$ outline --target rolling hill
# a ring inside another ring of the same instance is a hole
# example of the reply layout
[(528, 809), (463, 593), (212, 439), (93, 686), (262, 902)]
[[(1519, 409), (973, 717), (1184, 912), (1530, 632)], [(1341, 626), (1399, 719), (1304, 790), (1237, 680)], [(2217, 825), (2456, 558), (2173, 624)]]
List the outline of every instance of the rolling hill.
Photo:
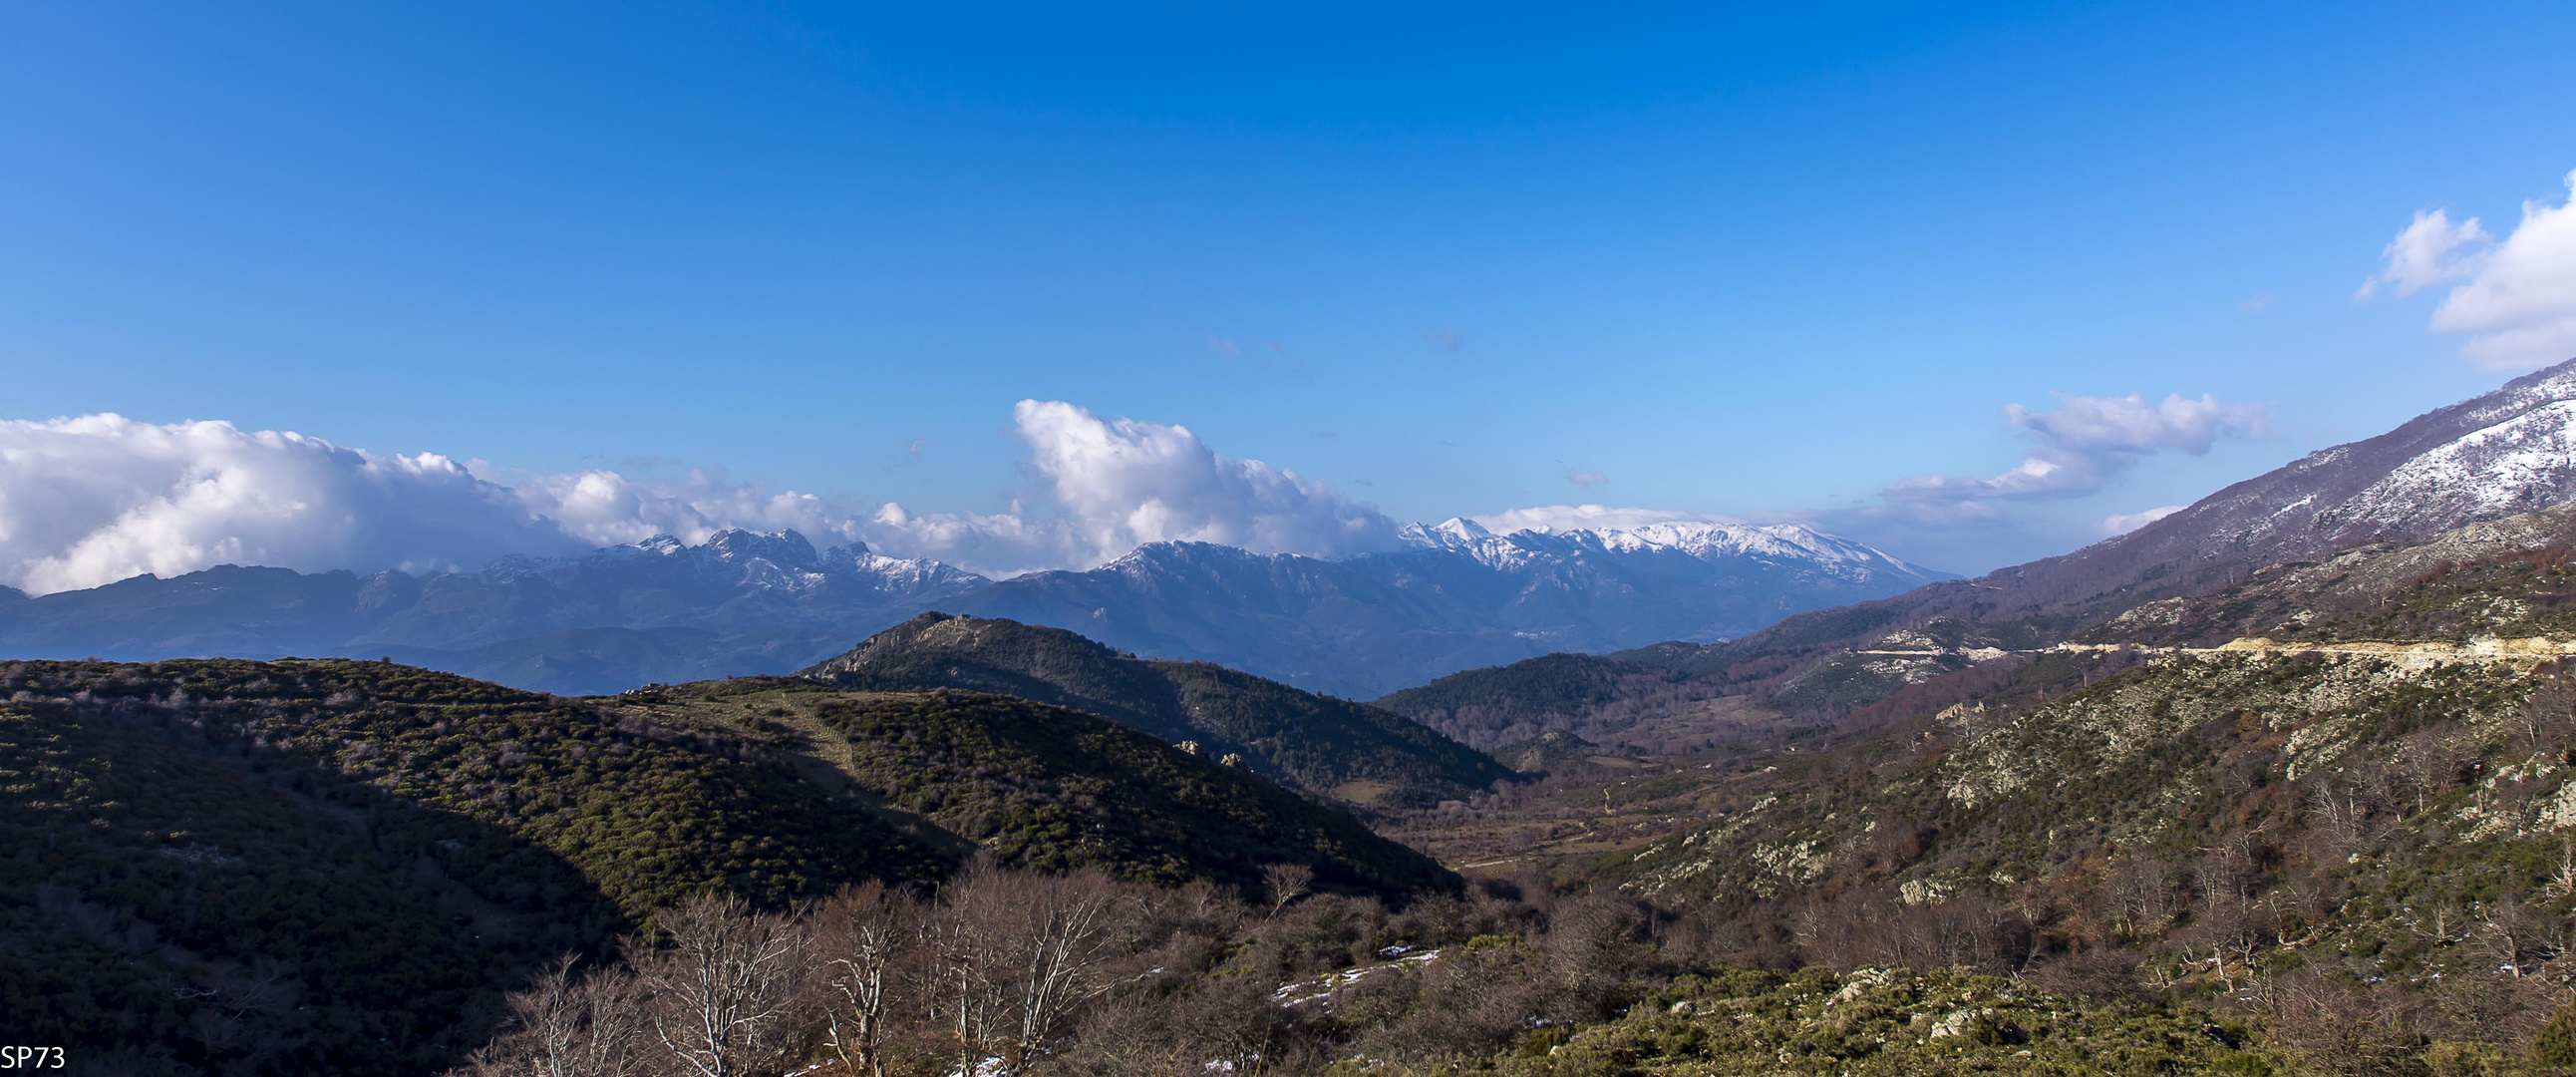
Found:
[(1394, 808), (1468, 797), (1512, 773), (1489, 758), (1388, 710), (1302, 691), (1208, 663), (1141, 660), (1067, 631), (993, 619), (926, 614), (869, 638), (851, 651), (801, 672), (801, 676), (856, 690), (890, 691), (944, 688), (1006, 694), (1095, 713), (1171, 743), (1192, 742), (1212, 758), (1239, 754), (1251, 770), (1310, 791), (1365, 805)]
[(1562, 732), (1592, 723), (1611, 705), (1686, 689), (1692, 679), (1685, 673), (1659, 665), (1610, 657), (1558, 653), (1498, 667), (1461, 672), (1379, 698), (1374, 705), (1402, 714), (1463, 742), (1491, 750), (1551, 732)]

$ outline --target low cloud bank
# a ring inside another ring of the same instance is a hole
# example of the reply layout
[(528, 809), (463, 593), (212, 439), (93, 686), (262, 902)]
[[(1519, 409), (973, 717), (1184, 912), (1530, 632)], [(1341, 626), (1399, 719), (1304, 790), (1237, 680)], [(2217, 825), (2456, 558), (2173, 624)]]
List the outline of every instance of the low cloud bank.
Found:
[[(1399, 547), (1396, 522), (1318, 481), (1261, 461), (1219, 455), (1188, 427), (1101, 416), (1066, 402), (1023, 400), (1014, 409), (1015, 430), (1030, 452), (1024, 470), (1037, 487), (999, 513), (917, 512), (895, 503), (852, 504), (698, 470), (677, 478), (641, 478), (609, 470), (523, 472), (431, 454), (383, 455), (291, 432), (241, 429), (225, 422), (146, 423), (108, 414), (39, 421), (0, 421), (0, 582), (36, 594), (98, 586), (144, 573), (171, 576), (226, 563), (318, 570), (472, 570), (510, 553), (565, 555), (668, 533), (696, 544), (721, 528), (796, 529), (823, 545), (861, 540), (886, 555), (928, 557), (996, 576), (1044, 569), (1093, 567), (1152, 541), (1206, 541), (1266, 552), (1332, 557)], [(2034, 443), (2021, 465), (1994, 477), (1921, 476), (1890, 487), (1874, 507), (1742, 518), (1597, 504), (1536, 506), (1470, 517), (1495, 533), (1629, 528), (1676, 521), (1809, 522), (1884, 545), (2007, 526), (1996, 506), (2086, 496), (2157, 451), (2207, 452), (2218, 438), (2263, 433), (2270, 421), (2265, 407), (2172, 396), (2157, 404), (2138, 397), (2063, 397), (2052, 412), (2009, 406), (2003, 415)], [(2124, 533), (2169, 509), (2103, 519), (2101, 533)]]
[(0, 581), (35, 594), (97, 586), (145, 573), (171, 576), (226, 563), (293, 568), (428, 571), (471, 569), (512, 553), (568, 554), (668, 533), (694, 543), (723, 528), (796, 529), (821, 542), (863, 541), (888, 554), (931, 557), (994, 574), (1095, 565), (1148, 541), (1217, 541), (1262, 551), (1331, 556), (1394, 546), (1395, 525), (1371, 507), (1347, 500), (1328, 486), (1262, 462), (1218, 455), (1184, 427), (1101, 417), (1067, 403), (1031, 401), (1016, 407), (1017, 432), (1031, 447), (1030, 471), (1047, 485), (1040, 496), (1000, 514), (913, 513), (896, 504), (850, 505), (698, 470), (678, 479), (639, 479), (613, 471), (517, 472), (431, 454), (382, 455), (283, 430), (246, 431), (219, 420), (154, 425), (108, 414), (40, 421), (0, 421)]
[(521, 492), (478, 479), (457, 462), (438, 455), (383, 456), (284, 431), (244, 431), (222, 421), (154, 425), (105, 414), (40, 422), (0, 421), (0, 580), (36, 593), (95, 586), (144, 573), (171, 575), (229, 562), (315, 570), (351, 566), (421, 571), (472, 565), (512, 552), (571, 552), (582, 541), (531, 511)]

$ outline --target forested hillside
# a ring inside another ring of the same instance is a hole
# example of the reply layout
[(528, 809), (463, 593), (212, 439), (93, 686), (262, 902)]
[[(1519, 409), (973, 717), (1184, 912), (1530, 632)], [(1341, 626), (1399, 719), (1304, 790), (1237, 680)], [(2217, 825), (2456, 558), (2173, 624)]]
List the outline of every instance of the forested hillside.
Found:
[[(515, 1025), (468, 1073), (1019, 1074), (1200, 1077), (1206, 1073), (1554, 1077), (1995, 1073), (2032, 1075), (2327, 1074), (2265, 1039), (2258, 1022), (2184, 1002), (2065, 995), (2018, 978), (1961, 970), (1784, 971), (1731, 965), (1705, 957), (1703, 924), (1605, 893), (1577, 899), (1502, 885), (1390, 912), (1367, 901), (1282, 891), (1251, 907), (1200, 887), (1155, 892), (1090, 874), (1033, 877), (974, 871), (928, 902), (865, 888), (795, 916), (764, 916), (714, 902), (691, 903), (657, 920), (657, 938), (613, 966), (543, 979), (514, 999)], [(711, 959), (731, 974), (710, 991), (692, 974)]]
[(866, 800), (930, 822), (1015, 870), (1057, 872), (1093, 866), (1119, 878), (1170, 886), (1202, 878), (1242, 891), (1258, 891), (1268, 864), (1310, 866), (1318, 889), (1393, 897), (1456, 887), (1456, 879), (1425, 857), (1378, 837), (1351, 817), (1198, 751), (1175, 748), (1152, 736), (1090, 714), (1008, 696), (943, 690), (903, 693), (858, 693), (791, 678), (757, 678), (629, 695), (632, 711), (681, 726), (716, 726), (796, 747), (837, 768)]
[(13, 1036), (81, 1045), (90, 1062), (261, 1073), (424, 1072), (455, 1061), (491, 1033), (502, 995), (566, 953), (602, 957), (657, 909), (713, 893), (780, 910), (864, 882), (933, 887), (973, 854), (1042, 871), (1094, 864), (1122, 877), (1171, 884), (1199, 880), (1259, 893), (1269, 869), (1304, 871), (1317, 889), (1398, 898), (1457, 885), (1434, 864), (1291, 792), (1098, 718), (997, 696), (851, 694), (803, 681), (715, 682), (620, 699), (551, 698), (388, 663), (199, 661), (144, 664), (28, 662), (0, 665), (0, 785), (8, 858), (0, 860), (0, 976)]
[[(1993, 656), (1922, 680), (1739, 779), (1724, 817), (1601, 862), (1604, 875), (1633, 893), (1696, 893), (1725, 911), (1747, 954), (1790, 947), (1802, 962), (1944, 964), (1987, 953), (2021, 964), (2062, 953), (2061, 972), (2128, 988), (2209, 997), (2269, 1019), (2276, 1031), (2351, 1066), (2430, 1065), (2427, 1044), (2448, 1040), (2506, 1048), (2529, 1037), (2565, 994), (2576, 915), (2576, 718), (2567, 547), (2551, 542), (2460, 561), (2437, 555), (2483, 545), (2481, 535), (2450, 535), (2424, 546), (2382, 546), (2260, 572), (2213, 595), (2148, 604), (2050, 652)], [(2498, 523), (2501, 531), (2532, 538), (2564, 528), (2564, 510)]]
[(1380, 697), (1375, 705), (1400, 713), (1458, 740), (1488, 751), (1547, 733), (1576, 729), (1615, 703), (1686, 693), (1691, 678), (1676, 670), (1654, 664), (1580, 654), (1552, 654), (1489, 669), (1462, 672)]

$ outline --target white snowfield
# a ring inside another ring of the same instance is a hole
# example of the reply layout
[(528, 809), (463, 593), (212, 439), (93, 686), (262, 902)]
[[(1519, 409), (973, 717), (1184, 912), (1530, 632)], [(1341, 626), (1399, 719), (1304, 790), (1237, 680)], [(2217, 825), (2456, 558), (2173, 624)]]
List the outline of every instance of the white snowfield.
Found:
[(1435, 525), (1407, 525), (1398, 536), (1413, 547), (1460, 550), (1487, 566), (1510, 571), (1552, 555), (1587, 550), (1623, 554), (1675, 553), (1710, 562), (1740, 559), (1804, 563), (1838, 578), (1864, 580), (1887, 574), (1933, 578), (1923, 570), (1869, 546), (1797, 523), (1760, 525), (1704, 521), (1657, 522), (1629, 527), (1521, 530), (1499, 536), (1474, 521), (1456, 517)]
[[(2433, 440), (2403, 445), (2406, 458), (2381, 463), (2381, 449), (2362, 441), (2317, 451), (2274, 474), (2309, 487), (2307, 494), (2263, 509), (2253, 503), (2268, 494), (2211, 497), (2186, 514), (2252, 512), (2218, 533), (2245, 545), (2281, 541), (2295, 547), (2324, 543), (2329, 547), (2376, 536), (2416, 535), (2543, 508), (2576, 499), (2576, 362), (2456, 408), (2427, 414), (2391, 433), (2400, 437), (2413, 427), (2426, 427)], [(2348, 469), (2387, 467), (2388, 471), (2347, 493), (2335, 492), (2334, 476)], [(2190, 527), (2191, 521), (2170, 517), (2170, 528)]]
[(554, 578), (640, 567), (674, 569), (706, 585), (745, 590), (807, 594), (848, 587), (891, 595), (906, 595), (941, 590), (962, 590), (989, 582), (984, 577), (935, 560), (896, 558), (873, 553), (863, 542), (818, 551), (795, 531), (760, 533), (736, 529), (719, 532), (695, 547), (671, 535), (657, 535), (634, 544), (601, 548), (583, 556), (556, 558), (514, 557), (502, 559), (486, 570), (486, 575), (523, 575)]
[(2379, 481), (2322, 515), (2338, 521), (2398, 526), (2427, 515), (2449, 519), (2472, 519), (2537, 509), (2554, 503), (2555, 494), (2576, 487), (2576, 378), (2558, 378), (2543, 385), (2557, 385), (2567, 396), (2476, 430), (2404, 462)]

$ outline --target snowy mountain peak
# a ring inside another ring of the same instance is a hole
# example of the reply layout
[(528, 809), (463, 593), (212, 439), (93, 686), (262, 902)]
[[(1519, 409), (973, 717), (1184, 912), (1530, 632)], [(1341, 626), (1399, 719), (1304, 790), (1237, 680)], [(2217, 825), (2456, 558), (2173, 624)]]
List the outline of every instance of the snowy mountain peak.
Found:
[(763, 533), (736, 528), (717, 531), (701, 547), (716, 560), (730, 564), (764, 560), (783, 569), (810, 570), (820, 567), (816, 549), (802, 534), (792, 530)]
[(1679, 520), (1610, 527), (1538, 527), (1498, 535), (1472, 520), (1454, 518), (1437, 525), (1407, 525), (1398, 536), (1414, 549), (1458, 550), (1495, 569), (1514, 569), (1542, 559), (1588, 550), (1603, 554), (1634, 555), (1676, 554), (1711, 562), (1740, 558), (1806, 563), (1838, 575), (1887, 575), (1920, 577), (1923, 581), (1944, 578), (1870, 547), (1799, 523), (1757, 525), (1719, 521)]
[(1199, 542), (1152, 542), (1094, 570), (1043, 572), (1005, 580), (944, 609), (1063, 628), (1145, 655), (1212, 660), (1321, 691), (1365, 697), (1473, 666), (1501, 664), (1556, 651), (1610, 652), (1677, 639), (1704, 643), (1749, 633), (1794, 613), (1893, 595), (1946, 577), (1801, 524), (1755, 525), (1694, 521), (1497, 534), (1476, 520), (1455, 519), (1401, 529), (1405, 548), (1335, 559), (1258, 552)]
[(1408, 545), (1435, 548), (1457, 548), (1494, 537), (1491, 531), (1479, 524), (1461, 517), (1453, 517), (1436, 525), (1408, 524), (1398, 530), (1398, 539)]
[(991, 582), (984, 577), (934, 560), (884, 557), (859, 541), (818, 552), (809, 540), (793, 529), (765, 533), (726, 528), (696, 546), (664, 533), (629, 545), (606, 547), (578, 557), (507, 556), (486, 567), (481, 575), (495, 581), (531, 577), (555, 580), (650, 577), (670, 586), (793, 595), (856, 592), (887, 595), (956, 594)]

